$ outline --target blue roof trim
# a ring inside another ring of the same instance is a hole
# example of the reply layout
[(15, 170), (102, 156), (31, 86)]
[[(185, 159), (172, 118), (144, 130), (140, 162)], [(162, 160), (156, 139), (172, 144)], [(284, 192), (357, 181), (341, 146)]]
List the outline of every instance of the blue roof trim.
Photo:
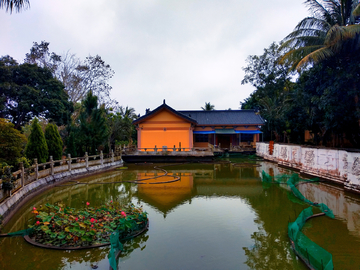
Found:
[(213, 134), (216, 132), (214, 131), (193, 131), (193, 134)]
[(241, 130), (237, 130), (234, 132), (242, 134), (260, 134), (263, 132), (256, 130), (246, 130), (248, 131)]
[(228, 129), (230, 130), (224, 130), (206, 131), (193, 131), (193, 134), (215, 134), (213, 133), (220, 134), (260, 134), (263, 132), (256, 130), (234, 130)]

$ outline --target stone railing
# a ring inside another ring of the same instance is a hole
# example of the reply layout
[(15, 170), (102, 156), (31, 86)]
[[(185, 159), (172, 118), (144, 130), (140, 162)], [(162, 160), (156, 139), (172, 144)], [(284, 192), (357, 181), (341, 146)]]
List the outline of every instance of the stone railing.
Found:
[(122, 153), (125, 155), (170, 155), (174, 156), (189, 155), (200, 155), (200, 156), (205, 154), (208, 155), (213, 155), (213, 149), (210, 147), (202, 147), (184, 148), (180, 148), (176, 147), (170, 148), (166, 147), (158, 148), (156, 146), (153, 148), (146, 148), (126, 147), (122, 148)]
[(256, 154), (266, 159), (277, 163), (280, 165), (300, 170), (301, 173), (323, 178), (343, 185), (346, 190), (352, 191), (360, 193), (360, 152), (347, 149), (345, 150), (295, 145), (274, 143), (273, 153), (270, 155), (269, 147), (269, 143), (258, 142), (256, 146)]
[(34, 163), (31, 167), (25, 169), (22, 163), (20, 163), (20, 169), (12, 174), (15, 179), (12, 182), (14, 187), (10, 190), (0, 189), (0, 215), (4, 215), (10, 208), (25, 196), (35, 190), (46, 185), (51, 184), (60, 180), (99, 171), (116, 166), (120, 166), (122, 162), (120, 153), (115, 154), (112, 150), (110, 154), (105, 156), (101, 151), (99, 155), (88, 156), (86, 152), (85, 157), (80, 157), (72, 158), (69, 154), (67, 158), (60, 160), (54, 160), (50, 156), (50, 161), (45, 163), (38, 164), (35, 158)]

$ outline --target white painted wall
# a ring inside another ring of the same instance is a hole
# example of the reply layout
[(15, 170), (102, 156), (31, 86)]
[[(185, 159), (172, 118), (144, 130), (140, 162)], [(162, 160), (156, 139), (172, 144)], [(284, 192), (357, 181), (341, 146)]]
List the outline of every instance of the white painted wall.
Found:
[(263, 157), (264, 159), (276, 162), (281, 165), (293, 168), (299, 169), (301, 173), (305, 173), (314, 176), (320, 177), (335, 182), (343, 184), (346, 189), (360, 193), (360, 153), (341, 150), (321, 148), (311, 147), (305, 147), (297, 145), (281, 144), (275, 144), (273, 155), (269, 155), (269, 143), (258, 142), (256, 147), (257, 155)]

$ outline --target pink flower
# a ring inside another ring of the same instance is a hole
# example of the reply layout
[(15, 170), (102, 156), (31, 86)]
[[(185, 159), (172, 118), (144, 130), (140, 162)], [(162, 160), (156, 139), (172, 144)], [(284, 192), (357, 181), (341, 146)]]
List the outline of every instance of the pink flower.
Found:
[(121, 215), (124, 217), (126, 217), (126, 213), (123, 211), (122, 210)]
[(76, 217), (75, 220), (78, 221), (78, 217)]
[(91, 227), (92, 228), (95, 226), (92, 224)]
[(89, 206), (91, 204), (88, 202), (86, 202), (86, 205)]
[(33, 207), (33, 211), (36, 211), (37, 208), (35, 207)]
[(95, 220), (94, 218), (91, 218), (90, 222), (91, 221), (92, 224)]
[(60, 206), (59, 211), (61, 211), (61, 207)]
[(112, 201), (111, 199), (110, 203), (114, 202)]
[(40, 223), (40, 221), (38, 221), (37, 220), (36, 225), (39, 225)]

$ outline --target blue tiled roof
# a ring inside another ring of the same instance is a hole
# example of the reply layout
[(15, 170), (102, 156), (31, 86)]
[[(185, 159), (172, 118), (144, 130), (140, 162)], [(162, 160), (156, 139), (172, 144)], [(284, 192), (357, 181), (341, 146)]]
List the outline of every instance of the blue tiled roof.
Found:
[(215, 110), (211, 111), (198, 110), (194, 111), (176, 111), (190, 118), (195, 120), (199, 126), (204, 125), (263, 125), (264, 121), (260, 115), (256, 114), (254, 110)]
[(193, 123), (199, 126), (226, 125), (230, 126), (241, 125), (263, 125), (264, 121), (260, 115), (256, 114), (254, 110), (219, 110), (207, 111), (201, 110), (181, 111), (177, 111), (172, 108), (166, 104), (164, 99), (164, 103), (155, 109), (137, 119), (133, 121), (133, 124), (137, 124), (143, 121), (147, 118), (151, 116), (164, 109), (168, 110), (177, 115), (185, 120)]

